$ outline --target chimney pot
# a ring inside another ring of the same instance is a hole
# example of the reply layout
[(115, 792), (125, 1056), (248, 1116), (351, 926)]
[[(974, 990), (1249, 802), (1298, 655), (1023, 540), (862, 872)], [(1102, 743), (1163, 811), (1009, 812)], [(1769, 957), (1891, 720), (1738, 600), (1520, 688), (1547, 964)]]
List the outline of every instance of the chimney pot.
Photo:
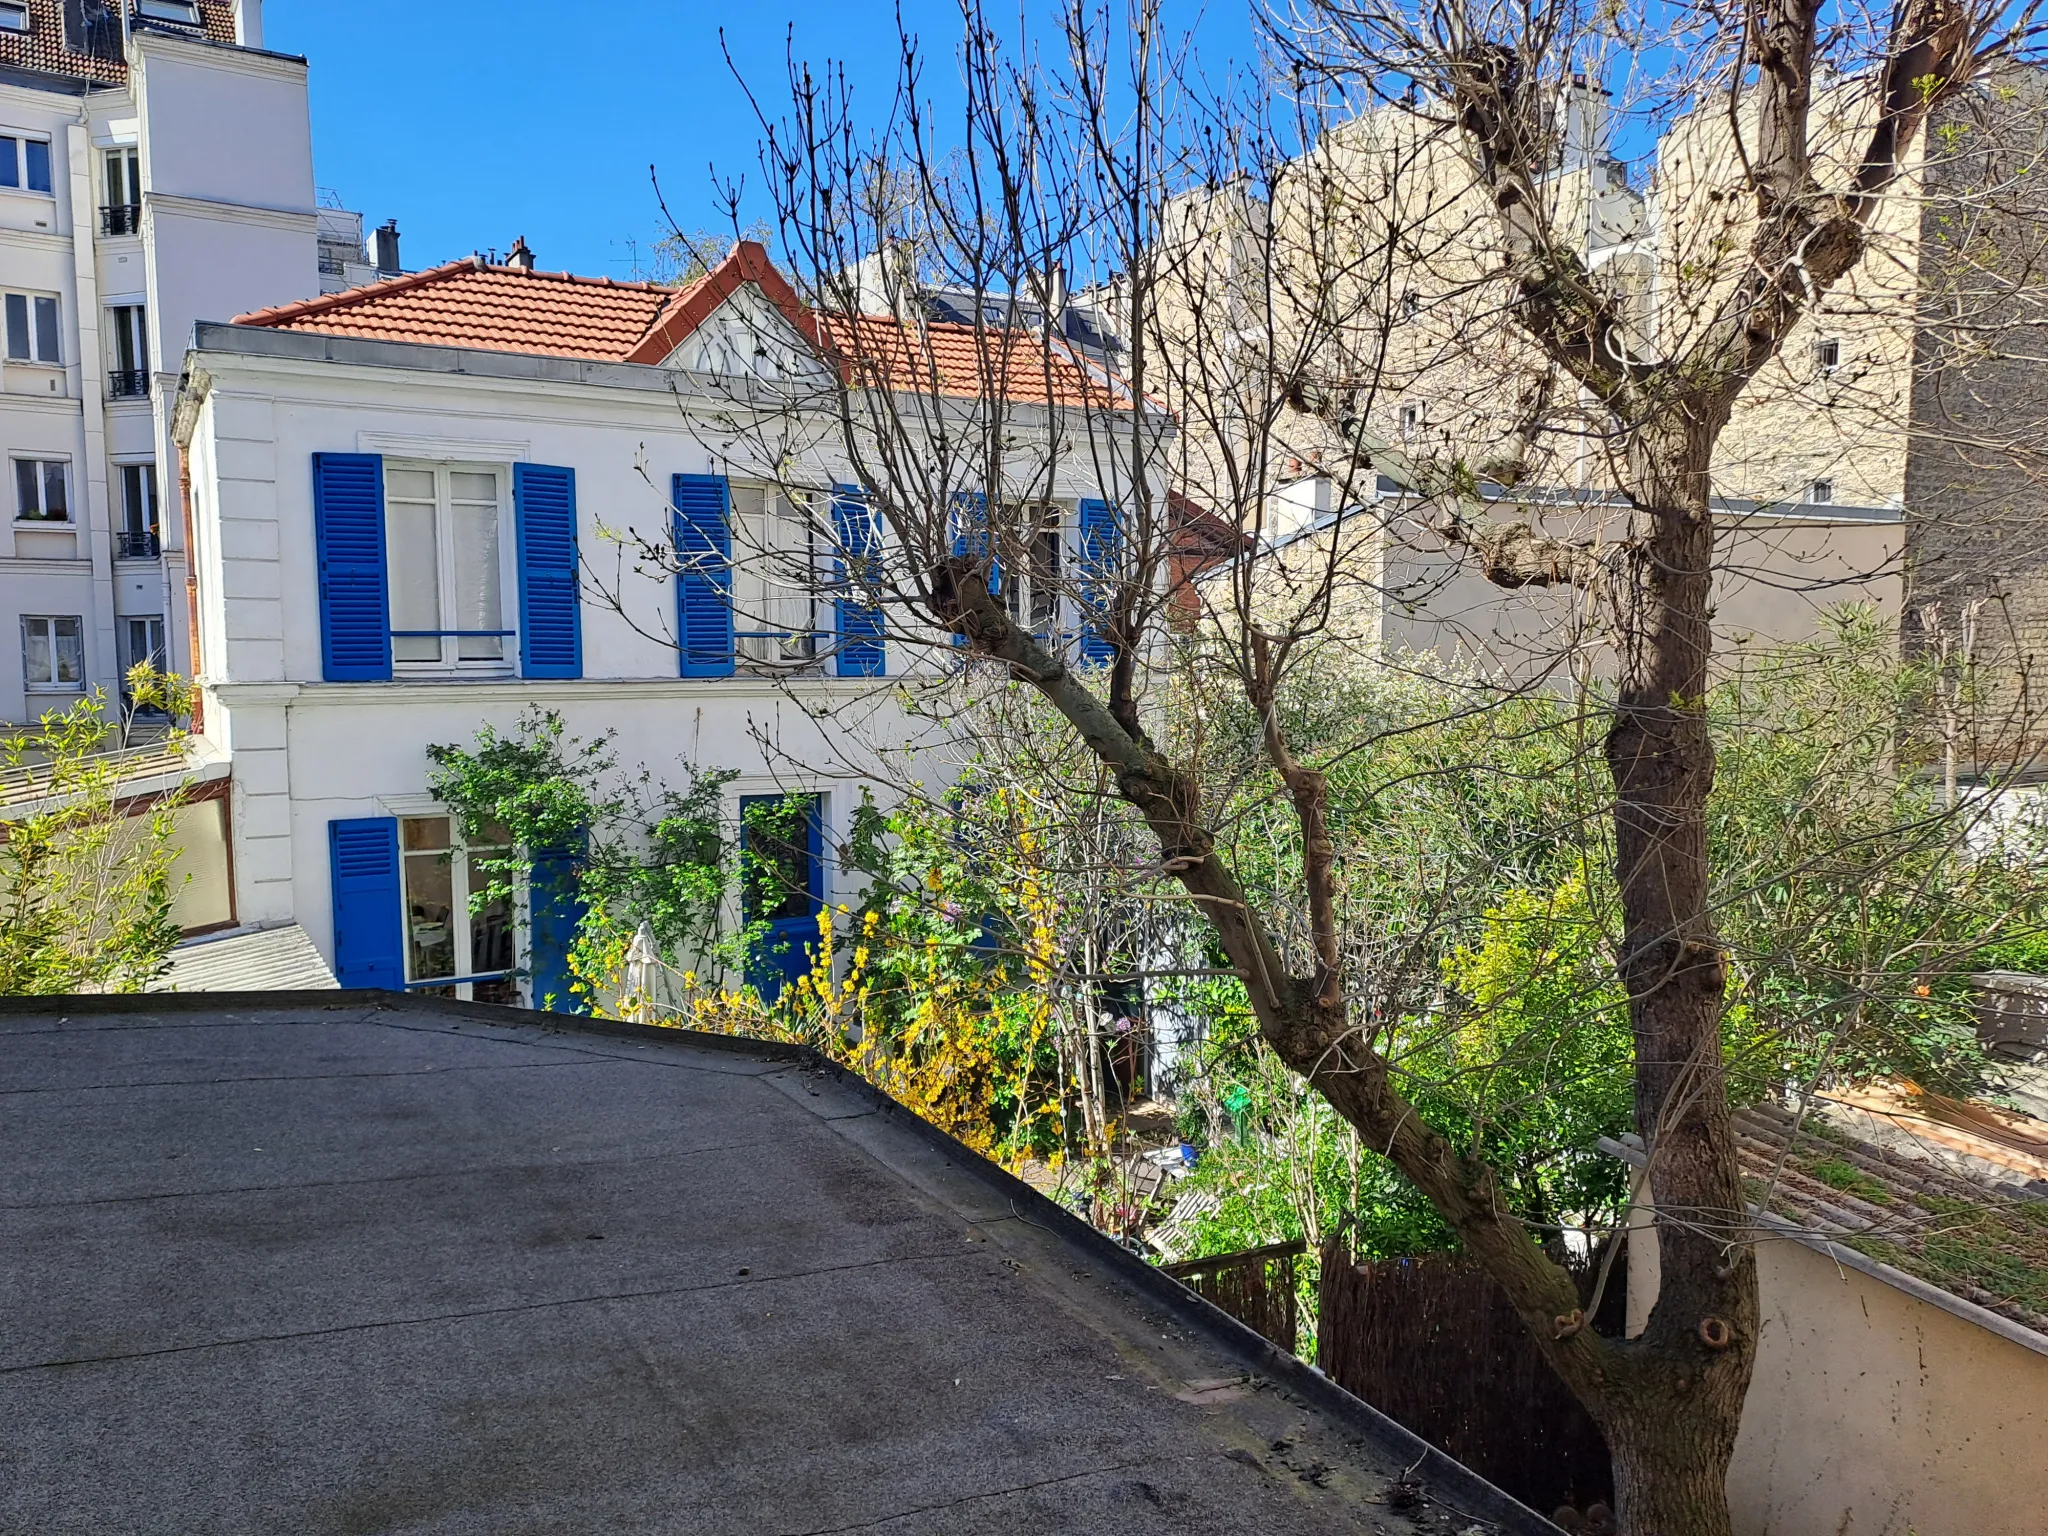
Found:
[(515, 242), (507, 256), (505, 265), (513, 269), (529, 273), (535, 270), (535, 258), (522, 236), (515, 237)]

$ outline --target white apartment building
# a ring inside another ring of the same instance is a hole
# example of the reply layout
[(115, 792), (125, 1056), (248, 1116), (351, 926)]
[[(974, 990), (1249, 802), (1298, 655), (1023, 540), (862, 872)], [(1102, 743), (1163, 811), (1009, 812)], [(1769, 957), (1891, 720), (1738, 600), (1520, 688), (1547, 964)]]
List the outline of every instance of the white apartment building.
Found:
[(97, 686), (114, 692), (126, 667), (144, 658), (189, 674), (188, 570), (169, 412), (193, 323), (320, 291), (305, 60), (264, 51), (260, 0), (0, 0), (0, 441), (7, 459), (0, 520), (0, 721), (27, 722)]
[[(797, 967), (824, 905), (854, 894), (829, 850), (845, 839), (865, 782), (886, 799), (902, 776), (875, 773), (878, 751), (901, 757), (931, 725), (903, 706), (898, 679), (953, 665), (951, 644), (861, 600), (845, 572), (882, 534), (828, 429), (798, 455), (765, 465), (742, 420), (750, 409), (832, 412), (829, 398), (792, 372), (820, 366), (793, 328), (811, 323), (759, 245), (744, 243), (717, 269), (684, 290), (536, 272), (522, 244), (510, 266), (475, 259), (197, 329), (175, 422), (191, 471), (202, 748), (231, 764), (232, 921), (247, 927), (299, 923), (347, 986), (420, 989), (495, 1000), (567, 994), (562, 962), (573, 915), (559, 900), (531, 897), (530, 913), (470, 909), (477, 854), (430, 791), (431, 745), (472, 745), (481, 725), (509, 733), (534, 705), (554, 711), (584, 740), (610, 731), (616, 761), (678, 784), (681, 764), (738, 775), (726, 788), (728, 822), (762, 799), (802, 812), (806, 845), (785, 850), (790, 901), (763, 916)], [(1114, 495), (1087, 454), (1067, 454), (1050, 489), (1065, 559), (1086, 570)], [(1099, 387), (1070, 354), (1018, 369), (1016, 383), (1051, 379), (1004, 417), (1020, 438), (1047, 433), (1064, 391), (1099, 399)], [(911, 347), (978, 347), (973, 327), (932, 321)], [(529, 849), (536, 891), (559, 888), (560, 855)], [(1076, 613), (1046, 613), (1085, 655), (1092, 643)], [(636, 538), (680, 553), (650, 562)]]

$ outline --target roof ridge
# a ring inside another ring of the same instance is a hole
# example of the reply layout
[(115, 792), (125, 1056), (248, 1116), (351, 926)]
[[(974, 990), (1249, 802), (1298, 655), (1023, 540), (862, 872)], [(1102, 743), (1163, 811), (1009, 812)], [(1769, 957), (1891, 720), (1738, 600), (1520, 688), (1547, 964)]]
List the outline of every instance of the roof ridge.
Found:
[(373, 298), (386, 296), (450, 277), (462, 271), (484, 270), (479, 258), (473, 255), (413, 273), (401, 274), (334, 293), (260, 309), (236, 316), (231, 324), (268, 325), (325, 313)]

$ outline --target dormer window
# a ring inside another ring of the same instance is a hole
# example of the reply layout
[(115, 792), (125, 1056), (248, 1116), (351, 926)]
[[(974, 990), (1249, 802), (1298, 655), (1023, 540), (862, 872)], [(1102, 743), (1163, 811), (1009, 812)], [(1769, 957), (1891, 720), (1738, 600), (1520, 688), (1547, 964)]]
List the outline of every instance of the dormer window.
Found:
[(27, 32), (31, 30), (30, 7), (22, 0), (0, 0), (0, 31)]
[(204, 23), (197, 0), (135, 0), (135, 14), (143, 19), (199, 28)]
[(1835, 486), (1833, 481), (1828, 479), (1817, 479), (1809, 485), (1807, 500), (1810, 505), (1829, 505), (1835, 501)]
[(1833, 374), (1841, 365), (1841, 343), (1838, 338), (1826, 337), (1817, 339), (1813, 345), (1814, 359), (1819, 372), (1825, 375)]

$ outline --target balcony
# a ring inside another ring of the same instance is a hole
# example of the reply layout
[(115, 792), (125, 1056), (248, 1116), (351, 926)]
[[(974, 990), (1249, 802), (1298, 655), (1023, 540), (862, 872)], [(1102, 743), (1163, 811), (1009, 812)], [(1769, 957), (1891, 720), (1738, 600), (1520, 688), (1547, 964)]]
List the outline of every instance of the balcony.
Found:
[(150, 392), (150, 375), (147, 369), (115, 369), (108, 372), (108, 387), (110, 397), (116, 399), (138, 399), (147, 398)]
[(115, 536), (117, 558), (124, 559), (158, 559), (161, 554), (160, 534), (156, 528), (140, 530), (117, 530)]
[(105, 236), (135, 235), (139, 233), (142, 209), (140, 203), (124, 203), (100, 206), (100, 233)]

